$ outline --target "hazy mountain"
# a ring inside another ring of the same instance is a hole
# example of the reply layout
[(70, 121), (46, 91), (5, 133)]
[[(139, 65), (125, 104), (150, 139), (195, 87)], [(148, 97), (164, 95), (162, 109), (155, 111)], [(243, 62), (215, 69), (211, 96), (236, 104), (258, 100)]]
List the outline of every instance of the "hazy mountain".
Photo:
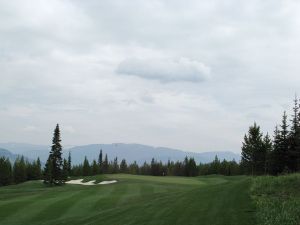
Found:
[(14, 154), (9, 151), (6, 149), (0, 148), (0, 157), (10, 158), (8, 159), (12, 162), (14, 162), (18, 156), (17, 154)]
[[(15, 160), (21, 155), (15, 154), (11, 152), (6, 149), (2, 148), (0, 148), (0, 157), (4, 157), (9, 159), (12, 164), (13, 162), (14, 164)], [(25, 156), (25, 160), (28, 160), (30, 163), (32, 160), (33, 159), (29, 159), (29, 158)]]
[(69, 149), (72, 153), (73, 161), (82, 160), (86, 155), (89, 160), (91, 160), (98, 156), (100, 149), (102, 149), (104, 154), (108, 154), (110, 160), (117, 156), (119, 160), (125, 158), (128, 162), (132, 162), (135, 160), (140, 164), (145, 161), (150, 162), (152, 158), (154, 158), (167, 163), (168, 159), (175, 161), (179, 160), (183, 160), (185, 156), (194, 157), (197, 162), (211, 162), (217, 154), (220, 159), (225, 159), (230, 160), (234, 159), (238, 161), (240, 160), (240, 155), (228, 151), (220, 152), (207, 152), (201, 153), (187, 152), (180, 150), (161, 147), (154, 147), (145, 145), (135, 144), (130, 144), (116, 143), (114, 144), (97, 144), (81, 146), (77, 146)]
[[(150, 162), (152, 158), (154, 158), (163, 162), (167, 162), (169, 159), (175, 161), (179, 160), (183, 160), (185, 156), (194, 157), (196, 161), (204, 163), (212, 161), (216, 155), (222, 160), (223, 159), (230, 160), (234, 159), (239, 162), (240, 158), (240, 155), (229, 151), (211, 152), (205, 152), (201, 153), (189, 152), (184, 151), (175, 149), (160, 147), (154, 147), (145, 145), (137, 144), (130, 144), (116, 143), (112, 144), (95, 144), (71, 147), (72, 148), (64, 148), (64, 157), (67, 157), (69, 150), (72, 155), (72, 160), (74, 164), (82, 163), (85, 156), (90, 160), (97, 159), (99, 154), (100, 149), (102, 149), (104, 155), (108, 154), (109, 161), (116, 157), (120, 160), (124, 158), (129, 162), (137, 161), (140, 164), (145, 161)], [(22, 154), (27, 157), (33, 159), (40, 157), (41, 161), (46, 162), (49, 152), (49, 146), (36, 145), (16, 143), (7, 143), (1, 144), (0, 142), (0, 147), (7, 149), (16, 154)]]
[(39, 151), (43, 150), (43, 151), (47, 150), (47, 152), (50, 148), (49, 146), (41, 145), (36, 145), (25, 143), (0, 143), (0, 147), (6, 149), (7, 149), (16, 154), (23, 154), (24, 152)]

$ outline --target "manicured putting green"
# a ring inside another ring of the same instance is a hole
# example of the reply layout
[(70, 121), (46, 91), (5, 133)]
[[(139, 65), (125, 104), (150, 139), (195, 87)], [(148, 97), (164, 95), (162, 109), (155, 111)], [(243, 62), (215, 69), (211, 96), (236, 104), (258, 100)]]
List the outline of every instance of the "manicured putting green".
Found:
[(119, 225), (141, 225), (145, 224), (158, 225), (188, 225), (192, 224), (203, 225), (254, 225), (254, 211), (249, 194), (250, 178), (242, 176), (236, 177), (229, 177), (215, 176), (188, 178), (184, 177), (159, 177), (116, 174), (110, 175), (89, 177), (84, 180), (118, 180), (116, 184), (90, 186), (74, 185), (67, 185), (60, 187), (45, 187), (40, 181), (27, 182), (22, 184), (4, 187), (0, 188), (0, 225), (20, 224), (41, 225), (69, 224), (74, 225), (88, 224)]

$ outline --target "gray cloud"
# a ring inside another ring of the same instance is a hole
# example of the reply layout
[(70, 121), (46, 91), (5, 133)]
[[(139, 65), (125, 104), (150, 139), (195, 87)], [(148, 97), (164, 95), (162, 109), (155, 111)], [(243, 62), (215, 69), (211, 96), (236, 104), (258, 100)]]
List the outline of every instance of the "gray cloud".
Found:
[(176, 82), (180, 81), (195, 82), (200, 82), (204, 81), (208, 79), (210, 74), (210, 68), (201, 62), (200, 62), (186, 58), (181, 58), (176, 60), (172, 59), (140, 59), (132, 58), (124, 60), (120, 63), (116, 71), (117, 73), (127, 75), (131, 75), (143, 78), (148, 79), (158, 80), (164, 82)]
[(229, 0), (192, 0), (184, 3), (179, 0), (156, 0), (152, 1), (128, 0), (83, 0), (42, 0), (34, 2), (29, 0), (2, 0), (0, 4), (0, 123), (3, 128), (0, 134), (0, 142), (15, 141), (49, 144), (54, 126), (57, 122), (61, 122), (64, 143), (73, 145), (89, 143), (134, 142), (200, 151), (229, 149), (239, 152), (243, 134), (254, 119), (267, 131), (271, 133), (275, 125), (280, 119), (282, 111), (290, 108), (291, 99), (296, 91), (300, 90), (300, 14), (300, 2), (295, 0), (288, 1), (258, 0), (249, 1)]

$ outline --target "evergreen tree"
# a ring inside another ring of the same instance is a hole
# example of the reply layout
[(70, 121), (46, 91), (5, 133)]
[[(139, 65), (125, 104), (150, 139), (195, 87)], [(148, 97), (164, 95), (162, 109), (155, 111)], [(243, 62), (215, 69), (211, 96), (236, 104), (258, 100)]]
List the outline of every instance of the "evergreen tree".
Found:
[(291, 131), (290, 129), (288, 140), (289, 138), (289, 145), (287, 159), (288, 167), (290, 171), (295, 172), (298, 170), (298, 160), (300, 156), (300, 133), (299, 108), (297, 96), (294, 101), (293, 113), (291, 123), (292, 121), (291, 127)]
[(68, 169), (68, 175), (71, 176), (72, 174), (72, 162), (71, 157), (71, 153), (69, 150), (68, 159), (68, 166), (67, 171)]
[(11, 184), (12, 180), (12, 167), (10, 162), (8, 158), (2, 157), (0, 157), (0, 186), (2, 186)]
[(300, 136), (299, 138), (300, 134), (300, 101), (298, 101), (299, 105), (298, 103), (298, 114), (297, 118), (298, 122), (298, 128), (296, 140), (296, 145), (295, 152), (297, 160), (296, 159), (297, 163), (296, 161), (297, 165), (297, 171), (300, 171)]
[(25, 162), (26, 168), (26, 176), (27, 180), (34, 180), (35, 178), (34, 171), (35, 173), (34, 169), (35, 171), (35, 163), (34, 161), (31, 163), (27, 161)]
[(23, 182), (27, 180), (27, 176), (26, 167), (25, 161), (23, 156), (19, 157), (18, 157), (15, 162), (13, 168), (13, 173), (14, 181), (15, 183), (19, 183)]
[(279, 140), (279, 151), (280, 161), (276, 162), (279, 164), (280, 168), (280, 172), (287, 171), (289, 171), (289, 159), (288, 154), (289, 146), (289, 142), (288, 133), (289, 135), (287, 120), (287, 116), (285, 111), (284, 111), (280, 133)]
[(271, 171), (272, 171), (271, 167), (272, 163), (271, 155), (273, 150), (273, 146), (272, 141), (269, 135), (267, 134), (263, 139), (263, 148), (264, 148), (263, 152), (265, 152), (265, 158), (264, 173), (266, 174), (270, 172)]
[(196, 176), (198, 175), (198, 171), (196, 163), (194, 159), (195, 158), (190, 158), (188, 164), (188, 169), (189, 173), (188, 171), (188, 176)]
[(136, 161), (133, 162), (133, 163), (129, 165), (129, 173), (132, 174), (139, 174), (139, 167)]
[(119, 171), (119, 169), (118, 160), (116, 156), (113, 163), (113, 171), (111, 172), (116, 173), (120, 172)]
[(27, 180), (36, 180), (41, 179), (41, 164), (39, 158), (35, 161), (31, 162), (26, 161), (26, 166)]
[(63, 161), (63, 165), (62, 174), (61, 176), (63, 181), (66, 181), (68, 179), (69, 173), (69, 164), (67, 160), (65, 158)]
[(85, 157), (83, 165), (83, 176), (87, 176), (90, 175), (90, 167), (89, 162), (86, 156)]
[(102, 166), (103, 173), (108, 173), (109, 166), (107, 154), (106, 153), (105, 158), (103, 162), (103, 168)]
[(54, 183), (53, 176), (53, 172), (52, 174), (53, 169), (52, 167), (53, 165), (51, 157), (48, 157), (47, 162), (46, 162), (43, 174), (44, 178), (44, 183), (48, 184), (52, 184)]
[(100, 174), (103, 173), (103, 160), (102, 149), (100, 149), (100, 151), (98, 159), (99, 172)]
[(41, 179), (42, 177), (41, 162), (39, 157), (38, 156), (36, 163), (36, 175), (37, 179)]
[(218, 157), (217, 156), (216, 154), (214, 161), (211, 163), (210, 173), (213, 174), (218, 174), (220, 170), (221, 166), (221, 163)]
[(188, 157), (186, 156), (184, 160), (184, 176), (189, 176), (189, 170), (188, 165), (189, 167), (188, 162)]
[(75, 176), (83, 176), (83, 168), (82, 164), (78, 164), (80, 165), (74, 165), (72, 168), (72, 175)]
[(145, 161), (143, 165), (141, 167), (141, 174), (146, 175), (150, 175), (151, 173), (151, 168), (149, 164)]
[(157, 163), (154, 158), (152, 158), (151, 163), (150, 167), (151, 165), (151, 174), (152, 176), (156, 176), (159, 175), (158, 166), (157, 168)]
[(122, 173), (126, 173), (128, 169), (127, 166), (126, 160), (124, 159), (123, 159), (120, 164), (120, 172)]
[[(46, 161), (52, 163), (52, 165), (47, 167), (51, 167), (51, 178), (50, 180), (45, 180), (46, 183), (50, 183), (59, 184), (63, 183), (65, 181), (62, 176), (62, 169), (63, 165), (62, 156), (62, 149), (60, 135), (60, 131), (58, 123), (54, 131), (54, 137), (53, 137), (51, 150), (49, 155), (49, 159)], [(49, 174), (50, 170), (47, 171)], [(44, 177), (47, 179), (48, 175), (47, 177)]]
[(256, 125), (256, 123), (254, 123), (254, 125), (249, 127), (248, 135), (244, 135), (244, 140), (242, 148), (242, 157), (241, 162), (246, 173), (251, 173), (249, 174), (255, 175), (264, 173), (265, 162), (266, 156), (266, 152), (263, 146), (262, 134), (260, 130), (260, 127)]
[(99, 167), (96, 161), (97, 160), (93, 160), (92, 167), (92, 175), (97, 175), (99, 172)]
[(279, 173), (283, 170), (282, 166), (280, 165), (281, 163), (280, 142), (280, 132), (278, 128), (278, 126), (276, 126), (274, 132), (273, 144), (273, 148), (271, 152), (269, 153), (268, 158), (268, 166), (269, 164), (268, 172), (273, 175), (275, 175)]

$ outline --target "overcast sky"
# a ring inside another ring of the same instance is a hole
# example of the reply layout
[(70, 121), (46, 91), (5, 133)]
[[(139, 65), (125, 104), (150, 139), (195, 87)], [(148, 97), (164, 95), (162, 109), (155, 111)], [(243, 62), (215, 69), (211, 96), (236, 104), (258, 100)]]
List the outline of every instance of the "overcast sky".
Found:
[(197, 152), (219, 150), (229, 150), (240, 153), (242, 138), (249, 126), (255, 121), (262, 127), (263, 131), (272, 133), (275, 125), (280, 121), (283, 110), (290, 110), (295, 93), (300, 91), (300, 1), (260, 0), (243, 1), (237, 0), (168, 0), (153, 0), (149, 1), (131, 0), (41, 0), (37, 1), (21, 0), (0, 0), (0, 142), (21, 142), (51, 145), (52, 133), (57, 122), (61, 125), (63, 145), (122, 142), (127, 143), (137, 143), (177, 148)]

